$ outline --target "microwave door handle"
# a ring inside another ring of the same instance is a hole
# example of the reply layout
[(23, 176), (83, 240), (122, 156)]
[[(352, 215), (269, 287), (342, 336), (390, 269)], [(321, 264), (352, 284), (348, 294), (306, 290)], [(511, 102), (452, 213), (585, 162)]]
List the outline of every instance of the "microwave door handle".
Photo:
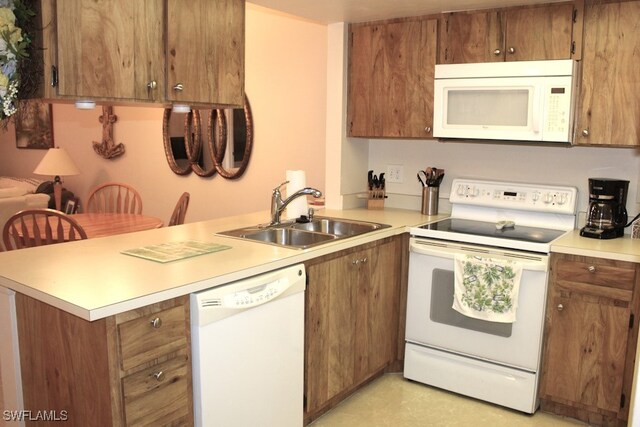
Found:
[(532, 131), (536, 134), (540, 134), (540, 122), (543, 115), (544, 109), (543, 97), (541, 95), (541, 88), (533, 86), (532, 119)]

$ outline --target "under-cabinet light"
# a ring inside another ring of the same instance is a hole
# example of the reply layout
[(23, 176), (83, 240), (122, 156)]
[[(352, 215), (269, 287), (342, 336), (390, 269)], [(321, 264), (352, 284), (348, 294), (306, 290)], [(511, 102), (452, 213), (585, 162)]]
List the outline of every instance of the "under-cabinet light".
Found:
[(96, 107), (96, 103), (94, 101), (88, 100), (79, 100), (75, 102), (75, 106), (77, 109), (86, 110), (93, 109)]
[(191, 109), (189, 105), (181, 104), (173, 104), (172, 107), (172, 112), (175, 113), (187, 113), (191, 112)]

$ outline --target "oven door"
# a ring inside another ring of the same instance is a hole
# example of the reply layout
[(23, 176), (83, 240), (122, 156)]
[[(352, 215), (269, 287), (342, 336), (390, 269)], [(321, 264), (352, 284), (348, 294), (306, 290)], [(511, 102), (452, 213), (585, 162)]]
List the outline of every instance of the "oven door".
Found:
[[(548, 255), (512, 251), (455, 243), (412, 238), (410, 246), (409, 276), (407, 306), (406, 341), (419, 345), (534, 372), (538, 370), (540, 358), (548, 273)], [(507, 258), (522, 264), (523, 270), (521, 279), (515, 323), (503, 323), (480, 320), (465, 316), (452, 309), (454, 293), (454, 259), (456, 254), (478, 255), (494, 258)]]

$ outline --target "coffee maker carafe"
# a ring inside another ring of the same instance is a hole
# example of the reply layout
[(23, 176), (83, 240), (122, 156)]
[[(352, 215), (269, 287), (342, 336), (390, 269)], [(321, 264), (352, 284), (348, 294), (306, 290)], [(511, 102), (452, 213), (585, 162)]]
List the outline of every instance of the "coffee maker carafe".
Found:
[(626, 201), (629, 181), (604, 178), (589, 178), (589, 206), (587, 214), (587, 222), (585, 227), (581, 229), (580, 235), (586, 237), (602, 239), (610, 239), (623, 236), (624, 232), (624, 228), (628, 219), (626, 208)]

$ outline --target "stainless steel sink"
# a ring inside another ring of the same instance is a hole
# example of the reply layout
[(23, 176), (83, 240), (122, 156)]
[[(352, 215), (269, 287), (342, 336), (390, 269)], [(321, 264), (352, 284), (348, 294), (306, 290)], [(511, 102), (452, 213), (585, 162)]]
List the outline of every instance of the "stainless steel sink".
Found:
[(320, 233), (329, 234), (341, 237), (346, 236), (354, 236), (389, 226), (382, 224), (333, 218), (323, 217), (321, 218), (316, 218), (307, 223), (295, 223), (291, 225), (291, 228), (316, 232)]
[(225, 231), (217, 234), (233, 237), (252, 240), (260, 242), (299, 249), (303, 249), (329, 242), (362, 234), (379, 229), (390, 227), (390, 225), (345, 219), (322, 217), (316, 217), (311, 222), (305, 223), (288, 222), (273, 226), (254, 226)]
[(332, 240), (336, 238), (334, 235), (310, 232), (300, 230), (292, 228), (269, 228), (256, 233), (246, 234), (244, 237), (248, 239), (260, 241), (285, 246), (302, 247), (306, 247)]

